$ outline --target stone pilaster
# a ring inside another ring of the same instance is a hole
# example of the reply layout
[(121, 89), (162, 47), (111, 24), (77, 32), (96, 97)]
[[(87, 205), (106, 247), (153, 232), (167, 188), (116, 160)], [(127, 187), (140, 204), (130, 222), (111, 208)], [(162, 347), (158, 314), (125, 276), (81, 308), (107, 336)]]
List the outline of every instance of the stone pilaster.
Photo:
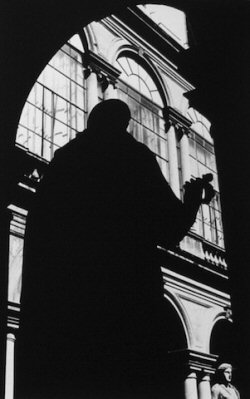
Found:
[(182, 176), (183, 184), (187, 181), (189, 181), (191, 177), (190, 157), (189, 152), (189, 141), (188, 137), (186, 133), (184, 133), (180, 141), (180, 150), (181, 160)]
[(85, 78), (87, 78), (87, 103), (88, 115), (94, 107), (98, 102), (98, 82), (96, 73), (93, 70), (89, 69), (87, 70), (85, 70)]
[(180, 196), (180, 186), (179, 181), (178, 160), (177, 156), (176, 135), (175, 128), (174, 126), (170, 126), (167, 136), (168, 140), (168, 148), (169, 170), (169, 182), (172, 189), (175, 194), (179, 199)]
[(169, 168), (169, 175), (170, 185), (177, 197), (180, 197), (180, 183), (178, 166), (177, 144), (177, 140), (180, 140), (180, 153), (181, 165), (183, 179), (183, 183), (190, 179), (191, 174), (190, 170), (189, 157), (189, 146), (187, 134), (189, 129), (191, 125), (191, 121), (190, 121), (182, 115), (176, 110), (171, 107), (167, 107), (163, 110), (165, 121), (167, 134), (168, 144)]

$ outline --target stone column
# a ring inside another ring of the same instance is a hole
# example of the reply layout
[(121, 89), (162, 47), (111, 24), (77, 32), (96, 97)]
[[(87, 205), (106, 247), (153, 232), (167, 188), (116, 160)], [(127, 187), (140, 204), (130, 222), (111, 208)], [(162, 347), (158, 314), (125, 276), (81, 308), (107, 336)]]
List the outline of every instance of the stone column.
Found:
[[(1, 219), (0, 228), (0, 256), (1, 268), (0, 291), (0, 382), (0, 397), (3, 398), (4, 396), (4, 383), (5, 378), (6, 356), (6, 340), (7, 318), (7, 309), (8, 287), (8, 276), (9, 254), (9, 233), (11, 217), (11, 212), (2, 205), (2, 209), (0, 209), (0, 221)], [(11, 174), (8, 181), (6, 174), (6, 186), (1, 186), (2, 192), (3, 194), (9, 190), (8, 184), (13, 183), (14, 178)]]
[(169, 130), (167, 134), (168, 144), (169, 169), (169, 182), (172, 189), (177, 197), (180, 198), (180, 187), (179, 180), (178, 163), (177, 154), (176, 141), (176, 137), (175, 130), (174, 126), (170, 126)]
[(190, 157), (189, 152), (189, 140), (187, 134), (184, 133), (180, 141), (180, 146), (181, 162), (182, 174), (183, 180), (183, 184), (187, 181), (189, 181), (191, 177)]
[(88, 115), (93, 108), (98, 102), (98, 83), (97, 76), (95, 72), (91, 71), (87, 79), (87, 103)]
[(200, 380), (198, 385), (199, 399), (211, 399), (211, 393), (210, 378), (209, 374), (203, 374)]
[(185, 399), (198, 399), (197, 380), (197, 375), (195, 371), (190, 370), (184, 382), (184, 389)]
[[(174, 367), (175, 374), (179, 374), (183, 382), (184, 392), (184, 399), (211, 399), (210, 375), (214, 373), (214, 368), (218, 358), (218, 356), (213, 354), (205, 353), (192, 349), (186, 348), (186, 349), (175, 351), (169, 353), (169, 360), (171, 361), (172, 367)], [(197, 375), (199, 378), (198, 380)]]
[(15, 338), (14, 334), (8, 332), (7, 337), (6, 360), (6, 364), (5, 383), (5, 399), (13, 399), (14, 395), (14, 354)]

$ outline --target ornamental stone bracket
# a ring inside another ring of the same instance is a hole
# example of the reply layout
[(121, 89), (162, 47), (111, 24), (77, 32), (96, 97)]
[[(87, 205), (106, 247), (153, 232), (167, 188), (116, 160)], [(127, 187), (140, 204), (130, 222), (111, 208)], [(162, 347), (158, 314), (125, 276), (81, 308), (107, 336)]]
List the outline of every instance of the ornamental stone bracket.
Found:
[(164, 296), (173, 306), (177, 312), (183, 325), (187, 341), (187, 349), (206, 353), (210, 353), (210, 341), (213, 328), (217, 321), (223, 319), (232, 323), (230, 305), (230, 296), (226, 293), (181, 275), (165, 268), (162, 268), (164, 284)]
[(110, 64), (107, 61), (91, 51), (89, 51), (83, 55), (84, 77), (86, 80), (92, 72), (96, 74), (97, 78), (101, 85), (103, 93), (107, 89), (110, 84), (115, 88), (117, 80), (121, 72), (116, 68)]
[(188, 136), (190, 128), (192, 124), (192, 122), (175, 109), (169, 106), (163, 109), (163, 115), (165, 120), (166, 126), (166, 132), (168, 131), (170, 126), (174, 126), (176, 131), (179, 136), (179, 140), (185, 134)]

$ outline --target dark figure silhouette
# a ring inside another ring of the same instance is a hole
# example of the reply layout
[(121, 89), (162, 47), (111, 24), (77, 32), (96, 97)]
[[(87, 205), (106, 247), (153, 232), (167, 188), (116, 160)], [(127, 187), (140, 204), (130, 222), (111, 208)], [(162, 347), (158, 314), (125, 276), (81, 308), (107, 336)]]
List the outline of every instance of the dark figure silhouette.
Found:
[[(166, 379), (166, 370), (160, 378), (165, 360), (164, 347), (164, 325), (167, 321), (167, 315), (163, 315), (162, 281), (160, 267), (156, 262), (156, 244), (174, 246), (180, 241), (194, 222), (198, 208), (202, 201), (203, 179), (197, 179), (187, 183), (184, 204), (176, 198), (163, 176), (153, 153), (144, 145), (138, 142), (126, 131), (130, 117), (130, 112), (126, 104), (119, 100), (107, 100), (97, 105), (90, 114), (87, 129), (62, 148), (57, 151), (41, 184), (27, 222), (22, 298), (21, 328), (17, 342), (17, 399), (81, 399), (113, 398), (136, 399), (160, 395), (161, 378)], [(213, 187), (207, 183), (208, 196), (213, 197)]]

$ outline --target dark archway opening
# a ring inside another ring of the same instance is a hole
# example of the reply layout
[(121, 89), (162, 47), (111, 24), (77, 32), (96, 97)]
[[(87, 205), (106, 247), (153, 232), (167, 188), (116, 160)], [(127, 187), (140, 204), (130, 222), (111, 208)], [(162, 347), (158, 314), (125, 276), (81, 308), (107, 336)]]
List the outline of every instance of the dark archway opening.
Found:
[(235, 342), (235, 335), (233, 323), (225, 319), (220, 319), (215, 325), (212, 331), (210, 343), (210, 349), (211, 353), (219, 356), (217, 362), (217, 366), (222, 363), (228, 363), (232, 364), (234, 368), (233, 377), (233, 381), (237, 387), (239, 378), (238, 375), (240, 366), (237, 362), (238, 354), (238, 348)]
[(182, 399), (184, 396), (184, 365), (180, 363), (178, 353), (186, 349), (187, 347), (187, 341), (183, 325), (178, 314), (170, 302), (165, 298), (164, 311), (166, 316), (164, 326), (164, 333), (162, 347), (166, 354), (166, 362), (164, 367), (167, 372), (165, 377), (167, 381), (167, 394), (169, 398)]

